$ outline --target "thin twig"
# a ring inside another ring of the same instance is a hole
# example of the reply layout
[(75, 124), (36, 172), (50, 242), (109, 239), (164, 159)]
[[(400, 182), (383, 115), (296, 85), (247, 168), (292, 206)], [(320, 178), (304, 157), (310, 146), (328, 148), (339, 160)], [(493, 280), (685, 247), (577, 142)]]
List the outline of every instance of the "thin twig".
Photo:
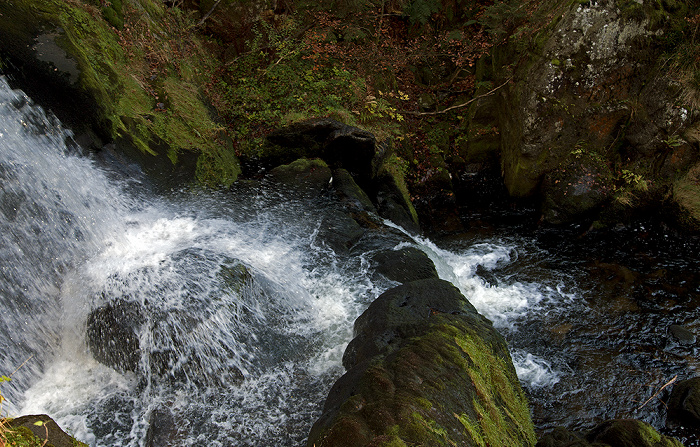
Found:
[(14, 374), (28, 362), (33, 358), (34, 354), (31, 355), (31, 356), (27, 358), (24, 362), (15, 369), (9, 376), (10, 378)]
[(222, 0), (216, 0), (216, 1), (209, 11), (208, 11), (196, 25), (196, 27), (202, 26), (201, 25), (205, 22), (203, 21), (207, 20), (221, 1)]
[(491, 90), (485, 93), (475, 97), (464, 103), (452, 106), (447, 108), (443, 110), (432, 112), (421, 112), (401, 111), (401, 113), (410, 115), (419, 116), (427, 116), (443, 114), (455, 109), (467, 106), (476, 101), (485, 97), (491, 96), (497, 91), (509, 83), (513, 79), (510, 76), (505, 82)]
[(677, 380), (678, 376), (676, 374), (670, 381), (665, 384), (654, 394), (648, 399), (640, 406), (636, 409), (638, 410), (642, 409), (645, 406), (653, 399), (661, 393), (665, 388), (673, 383)]

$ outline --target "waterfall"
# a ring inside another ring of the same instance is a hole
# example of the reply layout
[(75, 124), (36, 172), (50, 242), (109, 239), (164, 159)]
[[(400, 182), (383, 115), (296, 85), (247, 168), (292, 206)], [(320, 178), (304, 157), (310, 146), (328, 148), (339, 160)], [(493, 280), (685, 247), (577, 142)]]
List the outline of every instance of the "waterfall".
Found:
[[(646, 278), (638, 290), (663, 298), (645, 302), (645, 297), (619, 296), (615, 275), (632, 278), (637, 273), (611, 263), (577, 261), (539, 244), (535, 238), (506, 232), (436, 242), (403, 233), (389, 221), (380, 230), (370, 229), (349, 252), (336, 252), (322, 237), (338, 216), (338, 202), (331, 197), (300, 197), (269, 182), (240, 182), (229, 190), (213, 192), (190, 185), (164, 192), (136, 168), (121, 166), (80, 149), (62, 124), (0, 78), (0, 375), (12, 374), (12, 381), (2, 384), (3, 414), (48, 413), (73, 436), (94, 446), (298, 446), (304, 442), (334, 381), (343, 374), (342, 353), (352, 338), (353, 322), (379, 294), (396, 284), (376, 273), (372, 254), (409, 245), (421, 248), (433, 261), (440, 276), (456, 285), (508, 340), (518, 375), (531, 397), (535, 422), (544, 428), (565, 424), (583, 429), (604, 418), (632, 415), (660, 425), (663, 420), (651, 406), (636, 409), (652, 392), (647, 383), (667, 383), (669, 375), (698, 370), (690, 347), (680, 345), (667, 334), (667, 326), (680, 322), (695, 329), (700, 306), (676, 304), (697, 299), (697, 278), (685, 281), (698, 258), (690, 249), (681, 262), (663, 253), (629, 263)], [(566, 396), (565, 403), (552, 408), (550, 395)]]
[[(124, 178), (70, 144), (70, 134), (20, 92), (11, 90), (3, 78), (0, 82), (0, 209), (2, 246), (0, 371), (7, 375), (21, 365), (1, 391), (8, 398), (3, 410), (12, 414), (47, 412), (76, 437), (94, 445), (160, 445), (245, 445), (300, 445), (319, 412), (332, 381), (342, 373), (341, 354), (352, 336), (352, 322), (379, 291), (366, 273), (367, 261), (361, 256), (341, 258), (317, 239), (317, 230), (325, 218), (324, 203), (302, 203), (275, 189), (245, 188), (219, 193), (185, 190), (158, 196), (150, 193), (145, 179)], [(116, 321), (133, 335), (109, 332)], [(148, 426), (172, 426), (156, 434)], [(112, 344), (94, 339), (107, 334)], [(129, 362), (119, 356), (128, 348)]]

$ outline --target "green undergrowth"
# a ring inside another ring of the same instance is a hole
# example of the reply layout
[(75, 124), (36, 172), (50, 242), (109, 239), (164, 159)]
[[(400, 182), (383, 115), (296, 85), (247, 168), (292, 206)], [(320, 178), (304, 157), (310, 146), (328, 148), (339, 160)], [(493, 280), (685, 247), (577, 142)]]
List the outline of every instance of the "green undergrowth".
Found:
[(228, 63), (217, 75), (211, 90), (217, 100), (216, 104), (228, 123), (240, 154), (247, 157), (256, 157), (263, 146), (263, 137), (272, 130), (305, 119), (317, 117), (331, 117), (351, 125), (358, 124), (366, 95), (366, 87), (363, 79), (352, 71), (329, 62), (317, 63), (313, 60), (310, 44), (301, 38), (302, 26), (292, 15), (281, 19), (282, 23), (275, 25), (261, 20), (255, 27), (249, 50)]

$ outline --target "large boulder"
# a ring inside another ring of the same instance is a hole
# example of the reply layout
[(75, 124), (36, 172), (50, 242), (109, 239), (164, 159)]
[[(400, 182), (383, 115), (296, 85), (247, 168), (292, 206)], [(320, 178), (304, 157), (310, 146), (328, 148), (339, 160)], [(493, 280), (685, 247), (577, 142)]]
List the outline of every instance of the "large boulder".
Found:
[(690, 427), (700, 427), (700, 376), (694, 378), (682, 381), (675, 384), (669, 399), (668, 406), (669, 419), (674, 422), (686, 425)]
[(374, 135), (362, 129), (327, 118), (317, 118), (298, 122), (267, 134), (268, 143), (260, 156), (260, 160), (265, 167), (291, 164), (296, 158), (320, 158), (338, 173), (339, 179), (334, 183), (340, 195), (353, 200), (364, 211), (378, 212), (380, 216), (390, 220), (413, 234), (420, 231), (417, 213), (412, 203), (402, 172), (390, 162), (390, 150), (386, 144), (378, 144)]
[[(236, 259), (231, 258), (221, 262), (212, 289), (217, 291), (197, 299), (182, 299), (175, 303), (158, 293), (148, 297), (121, 295), (118, 289), (111, 289), (101, 294), (100, 301), (107, 301), (91, 311), (87, 318), (85, 338), (89, 351), (97, 361), (122, 372), (133, 372), (141, 376), (153, 376), (172, 381), (207, 386), (226, 386), (240, 384), (244, 377), (238, 365), (242, 366), (233, 347), (220, 342), (221, 331), (244, 331), (237, 320), (231, 319), (221, 324), (228, 325), (223, 328), (212, 314), (225, 311), (238, 306), (241, 320), (247, 319), (245, 307), (251, 300), (270, 292), (266, 284), (256, 278), (246, 266)], [(206, 261), (207, 251), (186, 249), (174, 254), (171, 259), (173, 271), (187, 272)], [(183, 285), (183, 290), (200, 287), (194, 279), (191, 283)], [(149, 267), (131, 274), (148, 274)], [(219, 306), (231, 306), (227, 309), (218, 309)], [(247, 336), (241, 333), (241, 341)]]
[(612, 0), (602, 0), (593, 2), (557, 2), (553, 21), (542, 24), (530, 24), (533, 28), (542, 25), (530, 50), (522, 56), (514, 72), (507, 67), (522, 47), (522, 41), (513, 39), (509, 45), (496, 51), (494, 58), (505, 66), (496, 66), (496, 77), (502, 80), (512, 76), (512, 81), (497, 92), (501, 142), (501, 163), (505, 185), (513, 197), (540, 197), (544, 221), (555, 223), (570, 222), (607, 207), (612, 215), (654, 204), (658, 207), (676, 180), (696, 162), (698, 154), (685, 132), (698, 118), (678, 102), (681, 88), (668, 76), (661, 59), (666, 37), (688, 12), (688, 6), (675, 2), (624, 2)]
[[(130, 34), (135, 24), (131, 23), (120, 32), (124, 19), (122, 1), (101, 2), (97, 0), (71, 1), (53, 0), (0, 2), (0, 70), (12, 80), (13, 87), (21, 88), (54, 113), (94, 149), (99, 149), (103, 143), (115, 143), (137, 159), (149, 174), (161, 176), (185, 176), (189, 181), (194, 175), (203, 183), (214, 186), (229, 185), (237, 179), (241, 169), (231, 143), (223, 135), (200, 88), (205, 82), (210, 62), (195, 34), (187, 34), (189, 52), (179, 52), (177, 61), (166, 51), (172, 30), (162, 25), (168, 12), (163, 2), (147, 0), (138, 8), (132, 8), (128, 19), (148, 29), (139, 39)], [(148, 55), (136, 47), (149, 45)], [(190, 68), (186, 70), (178, 70), (179, 63)], [(153, 65), (157, 58), (159, 66), (156, 70)]]
[(395, 250), (386, 250), (378, 252), (372, 256), (372, 264), (376, 266), (376, 272), (383, 275), (390, 280), (402, 283), (406, 283), (418, 280), (425, 279), (438, 278), (438, 274), (432, 260), (422, 251), (415, 247), (405, 247)]
[(556, 428), (539, 440), (536, 447), (682, 447), (682, 443), (676, 439), (659, 434), (651, 425), (641, 421), (630, 419), (618, 419), (603, 422), (599, 424), (586, 434), (576, 434), (562, 427)]
[(534, 444), (534, 432), (526, 400), (517, 378), (504, 340), (484, 317), (480, 316), (459, 291), (448, 282), (436, 278), (413, 282), (391, 289), (380, 296), (356, 322), (356, 337), (348, 348), (344, 360), (348, 372), (336, 382), (329, 394), (323, 414), (313, 427), (308, 442), (309, 446), (440, 445), (498, 445), (525, 446)]

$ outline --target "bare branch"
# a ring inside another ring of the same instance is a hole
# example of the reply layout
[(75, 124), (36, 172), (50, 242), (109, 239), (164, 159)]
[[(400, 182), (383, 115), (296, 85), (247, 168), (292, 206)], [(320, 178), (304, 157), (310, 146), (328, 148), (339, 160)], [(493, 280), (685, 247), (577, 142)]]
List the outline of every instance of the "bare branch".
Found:
[(640, 406), (636, 409), (638, 410), (642, 409), (645, 406), (653, 399), (661, 393), (665, 388), (673, 383), (677, 380), (678, 376), (676, 374), (670, 381), (665, 384), (655, 393)]
[(222, 0), (216, 0), (216, 1), (211, 8), (202, 18), (195, 26), (198, 27), (202, 25), (203, 24), (205, 20), (207, 20), (221, 1)]
[(477, 96), (464, 103), (452, 106), (447, 108), (443, 110), (432, 112), (421, 112), (401, 111), (401, 113), (409, 115), (420, 116), (431, 116), (435, 115), (444, 114), (453, 110), (467, 106), (476, 101), (485, 97), (491, 96), (497, 91), (509, 83), (513, 77), (509, 78), (503, 83), (489, 91), (483, 94)]

